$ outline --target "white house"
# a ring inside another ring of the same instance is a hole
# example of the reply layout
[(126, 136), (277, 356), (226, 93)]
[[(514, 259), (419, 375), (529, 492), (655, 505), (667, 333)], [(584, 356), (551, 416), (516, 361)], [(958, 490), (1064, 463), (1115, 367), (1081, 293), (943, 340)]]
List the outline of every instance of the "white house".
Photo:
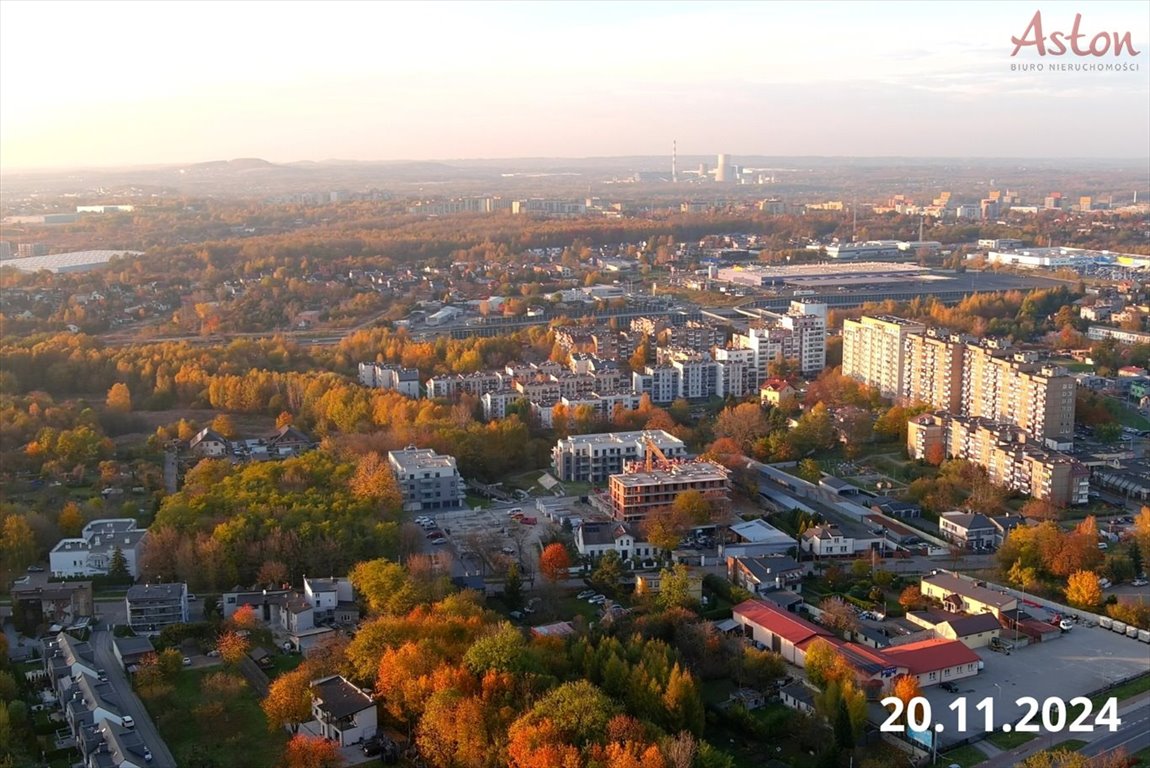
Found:
[(189, 449), (194, 453), (202, 457), (219, 458), (227, 455), (229, 448), (227, 439), (207, 426), (194, 436), (189, 442)]
[(819, 525), (804, 531), (801, 536), (800, 543), (802, 551), (819, 556), (850, 556), (854, 550), (854, 539), (845, 535), (836, 525)]
[(127, 571), (134, 580), (138, 575), (138, 564), (146, 542), (147, 530), (138, 528), (136, 520), (129, 518), (93, 520), (85, 526), (79, 538), (64, 538), (49, 552), (49, 568), (54, 577), (61, 578), (106, 575), (110, 570), (114, 554), (117, 549), (123, 554)]
[(575, 529), (575, 544), (580, 555), (596, 558), (610, 551), (616, 551), (621, 559), (654, 557), (655, 553), (654, 546), (642, 541), (640, 536), (628, 525), (614, 521), (587, 521)]
[(992, 547), (995, 543), (998, 531), (990, 519), (980, 514), (957, 511), (943, 513), (940, 517), (939, 524), (940, 532), (944, 538), (953, 543), (967, 548), (980, 549)]
[(312, 700), (312, 713), (318, 724), (321, 737), (337, 742), (340, 747), (350, 746), (376, 734), (377, 726), (377, 713), (375, 703), (368, 694), (341, 676), (337, 675), (312, 681), (310, 685)]

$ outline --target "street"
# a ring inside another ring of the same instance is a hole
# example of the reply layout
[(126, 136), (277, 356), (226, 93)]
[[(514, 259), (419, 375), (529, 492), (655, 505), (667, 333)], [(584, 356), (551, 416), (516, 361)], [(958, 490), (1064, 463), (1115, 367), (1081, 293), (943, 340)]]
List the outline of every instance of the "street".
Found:
[(176, 768), (176, 763), (166, 744), (162, 739), (143, 704), (132, 689), (123, 669), (114, 654), (112, 646), (112, 633), (105, 629), (96, 629), (91, 633), (90, 642), (98, 665), (104, 669), (111, 684), (123, 706), (123, 714), (130, 715), (135, 721), (135, 728), (152, 752), (154, 758), (150, 764), (158, 768)]

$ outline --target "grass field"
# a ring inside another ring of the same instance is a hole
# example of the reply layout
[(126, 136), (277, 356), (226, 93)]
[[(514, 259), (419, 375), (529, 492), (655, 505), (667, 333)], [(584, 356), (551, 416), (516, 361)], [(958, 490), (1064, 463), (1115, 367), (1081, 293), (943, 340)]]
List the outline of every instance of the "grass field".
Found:
[(1092, 702), (1097, 706), (1109, 698), (1116, 698), (1120, 701), (1148, 691), (1150, 691), (1150, 673), (1123, 684), (1103, 693), (1091, 697)]
[(958, 765), (962, 768), (972, 768), (988, 759), (986, 755), (975, 746), (968, 744), (942, 754), (939, 761), (940, 764), (948, 765)]
[(1027, 733), (1014, 731), (1009, 733), (996, 732), (986, 737), (988, 741), (1003, 750), (1009, 751), (1018, 747), (1032, 740), (1036, 734), (1032, 733)]
[(193, 671), (182, 671), (171, 692), (161, 698), (145, 699), (145, 703), (178, 765), (208, 764), (233, 766), (237, 768), (276, 768), (288, 736), (282, 731), (270, 732), (256, 695), (245, 682), (239, 694), (229, 700), (211, 697), (202, 690), (203, 681), (218, 670)]
[(1150, 420), (1145, 417), (1136, 409), (1114, 398), (1106, 398), (1105, 402), (1107, 408), (1123, 426), (1141, 430), (1145, 430), (1150, 429)]
[(1135, 762), (1131, 768), (1150, 768), (1150, 748), (1148, 748), (1132, 755), (1131, 757)]

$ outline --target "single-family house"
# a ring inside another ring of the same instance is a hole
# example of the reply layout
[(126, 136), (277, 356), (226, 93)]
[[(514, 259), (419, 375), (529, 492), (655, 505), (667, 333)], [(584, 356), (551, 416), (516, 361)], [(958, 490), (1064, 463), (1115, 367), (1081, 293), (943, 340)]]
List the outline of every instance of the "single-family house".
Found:
[(219, 433), (209, 427), (205, 427), (189, 440), (189, 450), (196, 456), (207, 458), (220, 458), (228, 455), (229, 449), (229, 441)]
[(376, 734), (377, 718), (376, 704), (368, 694), (341, 676), (335, 675), (310, 682), (313, 715), (318, 724), (321, 737), (335, 741), (341, 747), (350, 746)]
[(922, 577), (919, 585), (923, 596), (942, 602), (944, 608), (955, 613), (963, 612), (971, 614), (990, 613), (1001, 619), (1003, 613), (1018, 609), (1018, 600), (1007, 594), (980, 586), (974, 582), (954, 575), (945, 571), (937, 571), (931, 575)]
[(653, 546), (643, 541), (633, 527), (625, 523), (614, 521), (584, 521), (575, 531), (575, 544), (579, 554), (587, 557), (596, 558), (610, 551), (614, 551), (624, 560), (631, 558), (649, 558), (655, 556), (656, 552)]
[(846, 536), (838, 526), (831, 524), (813, 526), (802, 533), (800, 539), (800, 550), (819, 557), (849, 557), (854, 551), (854, 541), (853, 537)]
[(989, 518), (981, 514), (956, 511), (944, 512), (940, 517), (939, 524), (940, 531), (943, 537), (952, 543), (968, 549), (985, 549), (992, 548), (996, 540), (997, 530)]
[(755, 594), (782, 589), (801, 581), (805, 568), (788, 556), (762, 557), (728, 557), (727, 559), (728, 579), (735, 584)]

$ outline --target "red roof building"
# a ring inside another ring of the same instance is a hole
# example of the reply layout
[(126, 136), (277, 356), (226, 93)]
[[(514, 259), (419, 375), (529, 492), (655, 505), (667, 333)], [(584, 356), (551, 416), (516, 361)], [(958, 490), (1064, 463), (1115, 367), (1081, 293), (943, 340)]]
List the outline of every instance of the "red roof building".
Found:
[(766, 648), (781, 654), (786, 661), (800, 667), (804, 666), (805, 649), (815, 637), (834, 638), (831, 632), (767, 602), (758, 599), (745, 601), (734, 607), (733, 617), (743, 628), (745, 634)]
[(906, 673), (917, 677), (921, 687), (972, 676), (977, 674), (982, 665), (980, 658), (961, 641), (935, 638), (886, 648), (881, 652), (894, 664), (905, 669)]

